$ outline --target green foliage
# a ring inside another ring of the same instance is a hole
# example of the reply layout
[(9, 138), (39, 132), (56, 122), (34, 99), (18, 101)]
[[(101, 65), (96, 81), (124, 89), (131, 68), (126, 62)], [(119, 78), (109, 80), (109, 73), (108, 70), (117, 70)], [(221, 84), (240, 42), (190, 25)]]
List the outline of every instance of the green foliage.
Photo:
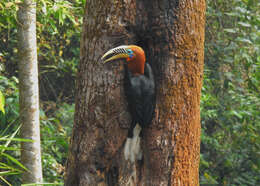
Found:
[(64, 167), (66, 161), (68, 149), (69, 139), (71, 132), (73, 121), (74, 109), (74, 105), (71, 105), (64, 103), (54, 112), (53, 116), (48, 116), (43, 112), (41, 112), (41, 119), (42, 149), (43, 149), (42, 153), (44, 169), (44, 175), (45, 181), (55, 183), (59, 183), (56, 181), (62, 182), (63, 179)]
[[(59, 185), (63, 183), (63, 179), (64, 167), (67, 155), (69, 139), (73, 122), (74, 108), (74, 104), (71, 105), (64, 103), (55, 107), (53, 112), (47, 116), (45, 111), (41, 110), (40, 113), (41, 129), (42, 151), (43, 170), (44, 176), (44, 181), (51, 183), (50, 185)], [(6, 102), (6, 114), (0, 113), (0, 119), (1, 123), (0, 128), (0, 182), (13, 185), (21, 185), (20, 175), (26, 168), (19, 162), (20, 156), (20, 141), (27, 141), (16, 137), (19, 133), (20, 126), (19, 125), (19, 109), (18, 84), (18, 80), (14, 77), (9, 79), (0, 75), (0, 89), (5, 94)], [(45, 108), (46, 112), (48, 109)]]
[(39, 0), (37, 6), (37, 30), (38, 52), (40, 68), (40, 84), (41, 98), (45, 100), (50, 100), (55, 101), (58, 99), (66, 99), (66, 101), (72, 101), (74, 97), (74, 82), (79, 56), (79, 42), (81, 25), (83, 20), (83, 6), (85, 2), (84, 0), (74, 0), (72, 5), (71, 1), (65, 1)]
[(205, 61), (204, 84), (202, 91), (201, 105), (202, 133), (200, 176), (201, 184), (240, 185), (258, 185), (260, 182), (260, 123), (260, 94), (259, 96), (260, 78), (260, 4), (255, 0), (235, 0), (225, 1), (220, 0), (208, 2), (205, 53)]
[[(6, 113), (0, 112), (0, 124), (1, 122), (0, 129), (0, 134), (5, 135), (3, 134), (11, 133), (15, 131), (17, 127), (11, 126), (18, 120), (19, 116), (19, 108), (18, 85), (18, 81), (16, 77), (9, 78), (9, 79), (5, 77), (0, 75), (0, 90), (3, 94), (5, 98), (5, 112)], [(7, 128), (4, 128), (9, 125), (11, 125)]]
[[(79, 57), (79, 52), (80, 30), (83, 18), (83, 7), (86, 0), (75, 0), (71, 1), (67, 0), (37, 0), (37, 30), (38, 56), (40, 77), (41, 117), (42, 159), (45, 185), (62, 185), (64, 166), (68, 149), (68, 143), (73, 121), (74, 105), (72, 104), (74, 95), (74, 84), (75, 74)], [(19, 141), (23, 139), (16, 138), (19, 136), (19, 98), (17, 74), (17, 23), (16, 13), (20, 0), (1, 0), (0, 5), (0, 90), (5, 97), (0, 96), (0, 99), (5, 98), (5, 102), (4, 113), (0, 111), (0, 153), (3, 148), (5, 153), (0, 155), (0, 185), (4, 184), (21, 185), (20, 175), (24, 170), (19, 163), (20, 155), (20, 148)], [(12, 140), (7, 143), (6, 139), (11, 139), (12, 136)], [(11, 169), (4, 168), (4, 166), (8, 167)]]
[(0, 45), (0, 67), (1, 71), (4, 70), (8, 69), (9, 73), (10, 71), (10, 76), (14, 75), (16, 73), (13, 67), (17, 60), (16, 58), (17, 50), (17, 41), (16, 36), (17, 32), (16, 23), (17, 25), (16, 18), (16, 12), (18, 8), (17, 7), (18, 0), (1, 0), (0, 3), (0, 36), (1, 40)]
[(5, 96), (5, 114), (0, 111), (0, 183), (4, 183), (8, 185), (19, 181), (19, 177), (16, 176), (20, 174), (27, 169), (21, 164), (19, 159), (20, 151), (20, 147), (19, 142), (24, 140), (16, 137), (18, 133), (20, 128), (19, 123), (19, 114), (18, 102), (19, 102), (17, 85), (18, 81), (15, 77), (9, 79), (5, 77), (0, 75), (0, 90)]
[[(65, 0), (37, 0), (37, 34), (38, 58), (40, 70), (40, 85), (41, 99), (55, 101), (58, 99), (64, 100), (72, 102), (74, 95), (74, 88), (70, 88), (74, 86), (75, 74), (79, 57), (79, 52), (80, 30), (83, 19), (83, 7), (85, 3), (85, 0), (75, 0), (71, 1)], [(16, 28), (17, 22), (16, 13), (18, 6), (19, 0), (0, 0), (0, 36), (1, 40), (0, 47), (0, 62), (3, 62), (2, 68), (4, 68), (4, 74), (9, 77), (14, 75), (17, 76), (17, 26)]]

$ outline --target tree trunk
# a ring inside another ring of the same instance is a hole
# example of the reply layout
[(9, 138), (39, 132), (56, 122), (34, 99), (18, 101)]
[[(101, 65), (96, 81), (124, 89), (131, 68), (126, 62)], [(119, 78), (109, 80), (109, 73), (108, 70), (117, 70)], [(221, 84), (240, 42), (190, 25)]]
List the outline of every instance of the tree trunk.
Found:
[(40, 133), (39, 110), (39, 102), (38, 79), (37, 54), (36, 37), (36, 4), (34, 0), (25, 0), (20, 4), (18, 14), (18, 29), (19, 37), (18, 35), (19, 53), (19, 88), (20, 92), (19, 96), (20, 100), (20, 118), (22, 126), (21, 129), (21, 137), (27, 139), (34, 140), (31, 142), (22, 142), (21, 147), (21, 160), (23, 165), (28, 168), (28, 171), (23, 174), (22, 181), (24, 183), (41, 183), (42, 181), (41, 151), (40, 144)]
[[(133, 185), (189, 185), (193, 186), (198, 185), (198, 172), (200, 148), (200, 93), (202, 84), (204, 51), (205, 0), (170, 0), (158, 1), (142, 0), (138, 1), (132, 0), (127, 1), (87, 0), (81, 43), (81, 56), (77, 81), (77, 88), (75, 120), (71, 142), (65, 178), (65, 185), (69, 186), (86, 185), (92, 186), (97, 185), (118, 185), (122, 186)], [(100, 56), (110, 48), (122, 44), (136, 44), (142, 47), (146, 53), (147, 62), (151, 64), (156, 77), (157, 89), (157, 104), (155, 117), (150, 127), (144, 130), (144, 139), (142, 143), (142, 148), (144, 152), (144, 161), (132, 165), (124, 160), (122, 152), (128, 129), (131, 120), (126, 107), (123, 89), (123, 62), (103, 65), (100, 62)]]

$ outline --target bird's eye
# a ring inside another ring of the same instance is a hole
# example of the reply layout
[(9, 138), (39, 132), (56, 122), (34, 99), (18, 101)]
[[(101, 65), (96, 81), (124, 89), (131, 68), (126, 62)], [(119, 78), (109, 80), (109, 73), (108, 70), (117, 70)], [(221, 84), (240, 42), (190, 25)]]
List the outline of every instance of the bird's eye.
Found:
[(132, 58), (134, 55), (133, 51), (130, 49), (128, 49), (126, 50), (130, 58)]

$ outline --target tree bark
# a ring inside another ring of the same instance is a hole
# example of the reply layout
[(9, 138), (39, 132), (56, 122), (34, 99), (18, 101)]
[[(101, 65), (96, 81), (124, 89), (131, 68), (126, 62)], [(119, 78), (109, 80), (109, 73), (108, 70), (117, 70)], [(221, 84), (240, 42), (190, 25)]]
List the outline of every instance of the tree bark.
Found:
[[(81, 56), (77, 81), (77, 87), (75, 120), (67, 165), (65, 180), (65, 185), (69, 186), (86, 185), (121, 185), (152, 185), (156, 186), (163, 185), (199, 185), (198, 174), (200, 147), (200, 96), (203, 72), (204, 46), (205, 0), (170, 0), (158, 1), (142, 0), (138, 1), (132, 0), (124, 1), (116, 0), (112, 1), (102, 0), (87, 0), (81, 43)], [(122, 44), (136, 44), (142, 47), (146, 53), (147, 62), (151, 64), (156, 77), (157, 91), (157, 104), (155, 117), (150, 127), (144, 130), (144, 139), (142, 143), (142, 148), (144, 152), (144, 161), (132, 165), (124, 160), (122, 150), (127, 134), (127, 130), (131, 120), (127, 110), (122, 86), (123, 82), (123, 62), (104, 65), (100, 64), (100, 56), (113, 46)]]
[(21, 142), (21, 161), (24, 166), (29, 170), (23, 173), (22, 180), (23, 183), (41, 183), (42, 181), (41, 151), (40, 142), (40, 133), (39, 110), (39, 102), (38, 79), (37, 52), (36, 37), (36, 4), (34, 0), (25, 0), (20, 4), (18, 14), (18, 27), (19, 61), (18, 65), (19, 67), (19, 90), (20, 108), (21, 134), (21, 138), (33, 140), (32, 142)]

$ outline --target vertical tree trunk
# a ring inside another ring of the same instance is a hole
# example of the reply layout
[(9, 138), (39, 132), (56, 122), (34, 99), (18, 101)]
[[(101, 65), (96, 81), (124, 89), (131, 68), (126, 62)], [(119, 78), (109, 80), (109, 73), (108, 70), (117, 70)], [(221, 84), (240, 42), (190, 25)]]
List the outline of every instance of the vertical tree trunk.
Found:
[(39, 102), (38, 79), (37, 54), (36, 37), (36, 4), (34, 0), (25, 0), (20, 4), (18, 14), (18, 29), (19, 37), (18, 35), (19, 53), (19, 88), (20, 92), (19, 96), (20, 100), (20, 119), (22, 124), (21, 131), (21, 137), (27, 139), (34, 140), (31, 142), (22, 142), (21, 147), (22, 149), (21, 154), (22, 164), (29, 169), (24, 173), (22, 178), (24, 183), (38, 183), (42, 182), (41, 150), (40, 145), (40, 133), (39, 110)]
[[(81, 58), (78, 72), (75, 119), (66, 173), (65, 186), (92, 185), (152, 185), (156, 186), (163, 185), (198, 185), (198, 174), (200, 143), (200, 94), (202, 83), (204, 51), (205, 0), (170, 0), (158, 1), (142, 0), (138, 1), (132, 0), (127, 1), (87, 0), (86, 10), (81, 43)], [(122, 150), (129, 125), (131, 120), (126, 108), (122, 85), (123, 77), (122, 63), (114, 63), (103, 66), (100, 62), (100, 56), (106, 51), (111, 48), (114, 43), (119, 44), (138, 44), (145, 50), (147, 62), (151, 64), (156, 76), (157, 88), (157, 102), (156, 115), (150, 127), (144, 130), (144, 139), (142, 145), (144, 153), (144, 162), (133, 165), (123, 159)]]

